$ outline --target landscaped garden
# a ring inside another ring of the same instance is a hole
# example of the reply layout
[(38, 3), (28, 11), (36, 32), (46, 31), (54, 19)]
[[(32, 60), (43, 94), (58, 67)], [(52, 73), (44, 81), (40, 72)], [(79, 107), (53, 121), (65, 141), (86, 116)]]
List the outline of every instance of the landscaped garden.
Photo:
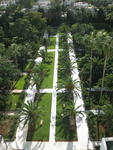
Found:
[[(72, 30), (73, 36), (74, 41), (75, 51), (77, 55), (81, 81), (82, 85), (83, 94), (85, 105), (86, 110), (91, 111), (89, 110), (94, 110), (92, 113), (90, 112), (86, 115), (88, 115), (88, 121), (90, 136), (91, 140), (101, 140), (102, 137), (108, 137), (112, 136), (111, 132), (112, 134), (113, 128), (109, 125), (113, 123), (112, 122), (113, 113), (112, 112), (113, 105), (112, 100), (112, 77), (113, 79), (112, 72), (112, 63), (111, 63), (113, 59), (112, 56), (112, 50), (113, 50), (112, 46), (110, 46), (113, 42), (112, 38), (108, 32), (106, 31), (99, 30), (95, 31), (92, 30), (94, 30), (92, 25), (78, 24), (72, 26)], [(80, 27), (81, 29), (85, 26), (85, 30), (80, 31)], [(107, 52), (106, 50), (107, 47)]]
[(73, 109), (75, 109), (74, 106), (73, 91), (72, 93), (74, 86), (71, 77), (71, 67), (69, 57), (69, 53), (68, 44), (64, 42), (67, 40), (67, 36), (65, 33), (60, 39), (61, 42), (62, 41), (61, 47), (62, 45), (63, 51), (61, 52), (59, 52), (59, 56), (58, 73), (58, 89), (62, 89), (63, 88), (65, 89), (63, 93), (57, 95), (57, 110), (56, 127), (56, 140), (59, 141), (75, 141), (77, 140), (76, 125), (76, 119), (75, 121), (76, 115), (76, 110)]
[[(44, 94), (43, 96), (42, 94), (38, 100), (36, 95), (35, 100), (36, 101), (38, 101), (37, 109), (37, 113), (39, 113), (40, 111), (39, 118), (37, 116), (36, 120), (32, 120), (34, 121), (34, 127), (32, 128), (30, 128), (30, 124), (29, 123), (29, 127), (27, 139), (29, 141), (48, 141), (49, 139), (49, 134), (50, 124), (51, 108), (51, 102), (52, 98), (51, 94)], [(41, 125), (41, 121), (43, 122)]]
[[(80, 8), (74, 3), (70, 6), (65, 6), (65, 1), (61, 4), (60, 0), (51, 0), (50, 8), (43, 10), (41, 7), (36, 9), (32, 6), (36, 4), (35, 0), (21, 1), (14, 5), (9, 5), (5, 8), (1, 7), (0, 22), (0, 113), (0, 135), (3, 135), (5, 140), (14, 140), (15, 138), (16, 131), (19, 121), (18, 117), (25, 111), (29, 114), (26, 115), (25, 125), (29, 120), (29, 125), (27, 139), (29, 141), (49, 141), (50, 124), (51, 112), (52, 96), (57, 95), (56, 118), (56, 126), (52, 124), (56, 130), (55, 141), (75, 141), (79, 140), (77, 133), (77, 125), (76, 118), (78, 113), (82, 113), (75, 108), (76, 104), (74, 95), (79, 96), (76, 89), (75, 84), (78, 81), (73, 81), (71, 75), (73, 70), (69, 57), (69, 48), (74, 48), (79, 71), (80, 82), (85, 109), (83, 113), (87, 115), (87, 122), (89, 130), (89, 137), (91, 141), (99, 141), (104, 137), (113, 137), (113, 16), (113, 4), (112, 0), (87, 0), (79, 3)], [(28, 104), (24, 103), (26, 92), (31, 82), (33, 89), (29, 90), (34, 90), (35, 84), (37, 91), (34, 102), (29, 100)], [(58, 53), (58, 87), (54, 87), (53, 82), (54, 69), (55, 53)], [(67, 39), (68, 33), (72, 33), (73, 43), (68, 44)], [(42, 62), (36, 65), (34, 60), (38, 57), (43, 57)], [(50, 94), (41, 94), (44, 90), (39, 89), (46, 89), (45, 91), (49, 89), (54, 92)], [(60, 44), (58, 46), (62, 51), (52, 52), (52, 50), (56, 48), (56, 44)], [(56, 42), (57, 34), (59, 33), (59, 43)], [(63, 89), (61, 93), (57, 93), (56, 89), (60, 90)], [(40, 51), (40, 47), (44, 47), (44, 51)], [(27, 109), (23, 110), (25, 105)], [(23, 93), (20, 93), (22, 89)]]

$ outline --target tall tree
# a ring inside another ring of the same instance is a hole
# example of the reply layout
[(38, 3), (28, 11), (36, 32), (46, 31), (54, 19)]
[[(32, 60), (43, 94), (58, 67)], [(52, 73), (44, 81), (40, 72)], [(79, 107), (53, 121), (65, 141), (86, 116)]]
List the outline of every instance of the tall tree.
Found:
[(20, 122), (23, 121), (24, 121), (24, 127), (29, 121), (29, 124), (32, 130), (36, 129), (35, 128), (35, 121), (40, 118), (40, 109), (39, 109), (37, 101), (35, 102), (29, 101), (31, 102), (27, 101), (29, 102), (23, 104), (23, 106), (19, 115), (20, 115)]
[(11, 45), (8, 50), (9, 56), (10, 56), (12, 60), (14, 60), (15, 63), (18, 68), (18, 58), (20, 55), (19, 47), (20, 49), (19, 45), (18, 45), (15, 43), (11, 44)]
[(51, 6), (47, 13), (47, 17), (48, 23), (54, 26), (58, 26), (61, 22), (61, 20), (62, 8), (60, 0), (51, 0)]
[(89, 52), (90, 50), (90, 71), (89, 84), (89, 97), (88, 95), (89, 102), (89, 106), (90, 104), (91, 91), (92, 85), (92, 76), (93, 62), (93, 52), (96, 48), (96, 42), (94, 34), (94, 32), (93, 32), (89, 35), (85, 35), (83, 39), (83, 44), (84, 42), (86, 49), (87, 47)]
[(107, 34), (107, 33), (103, 31), (99, 31), (97, 34), (97, 38), (98, 44), (97, 45), (99, 52), (102, 52), (100, 53), (104, 54), (104, 62), (103, 71), (102, 80), (101, 87), (100, 100), (101, 100), (103, 92), (104, 83), (104, 79), (105, 75), (107, 62), (109, 59), (113, 54), (113, 41), (112, 37)]
[(9, 93), (11, 89), (13, 81), (16, 77), (17, 75), (17, 71), (14, 66), (11, 62), (11, 61), (6, 58), (2, 57), (0, 57), (0, 106), (1, 110), (5, 108), (7, 104), (6, 101), (7, 103), (7, 96)]

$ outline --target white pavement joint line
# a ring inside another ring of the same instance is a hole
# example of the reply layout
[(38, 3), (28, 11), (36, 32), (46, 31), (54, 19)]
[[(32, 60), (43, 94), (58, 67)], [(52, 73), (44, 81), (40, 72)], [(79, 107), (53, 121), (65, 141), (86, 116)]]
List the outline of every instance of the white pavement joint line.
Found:
[(20, 93), (26, 91), (24, 90), (19, 90), (15, 89), (10, 92), (12, 93)]
[[(72, 74), (71, 76), (73, 81), (79, 81), (75, 87), (76, 87), (80, 90), (78, 90), (75, 88), (74, 90), (78, 92), (79, 96), (77, 97), (75, 94), (75, 92), (73, 92), (74, 97), (75, 109), (79, 106), (78, 111), (83, 111), (85, 110), (84, 105), (82, 94), (82, 90), (81, 89), (79, 75), (78, 66), (76, 60), (76, 56), (74, 52), (74, 49), (72, 48), (73, 46), (72, 35), (70, 34), (68, 34), (68, 44), (70, 45), (69, 50), (69, 57), (71, 62), (72, 68)], [(76, 118), (77, 133), (79, 146), (78, 149), (85, 149), (87, 150), (89, 147), (89, 137), (88, 128), (86, 120), (86, 114), (84, 113), (82, 117), (82, 119), (79, 113)]]
[(49, 88), (51, 89), (40, 89), (39, 92), (42, 93), (52, 93), (53, 92), (53, 88)]
[(56, 37), (56, 47), (55, 56), (54, 65), (54, 69), (53, 84), (53, 88), (52, 99), (51, 112), (51, 116), (50, 129), (49, 138), (49, 142), (54, 143), (55, 143), (55, 138), (56, 124), (56, 112), (57, 98), (57, 90), (56, 92), (57, 88), (57, 83), (58, 69), (58, 54), (59, 40), (59, 34), (57, 34)]
[[(48, 49), (47, 52), (55, 52), (57, 49)], [(63, 51), (63, 49), (58, 49), (58, 52), (59, 51)]]
[(55, 49), (48, 49), (47, 52), (55, 52), (57, 50)]

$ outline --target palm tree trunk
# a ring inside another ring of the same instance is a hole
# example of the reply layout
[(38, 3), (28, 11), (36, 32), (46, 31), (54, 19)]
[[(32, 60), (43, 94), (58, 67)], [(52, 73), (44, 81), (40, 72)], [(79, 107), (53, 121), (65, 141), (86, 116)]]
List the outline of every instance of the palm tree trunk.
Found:
[(102, 80), (101, 87), (100, 100), (101, 100), (103, 92), (104, 80), (106, 68), (107, 60), (107, 56), (106, 54), (104, 62), (103, 73)]
[(97, 139), (98, 141), (100, 137), (100, 133), (99, 124), (99, 116), (100, 110), (98, 108), (97, 120)]
[(89, 108), (90, 106), (90, 97), (91, 93), (92, 81), (92, 58), (93, 60), (92, 56), (93, 58), (92, 53), (92, 49), (91, 52), (91, 60), (90, 64), (91, 62), (90, 67), (90, 75), (89, 88), (89, 92), (88, 96), (89, 102)]
[(17, 57), (15, 54), (15, 63), (18, 68), (18, 64)]

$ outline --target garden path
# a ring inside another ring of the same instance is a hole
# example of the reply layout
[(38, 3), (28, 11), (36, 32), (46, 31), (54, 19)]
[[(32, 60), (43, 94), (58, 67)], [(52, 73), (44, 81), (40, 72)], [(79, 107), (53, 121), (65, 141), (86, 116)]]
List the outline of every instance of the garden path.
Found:
[[(28, 122), (25, 126), (24, 124), (25, 122), (24, 118), (26, 117), (22, 115), (21, 117), (20, 115), (20, 120), (22, 120), (19, 124), (17, 128), (15, 141), (11, 142), (8, 146), (8, 149), (23, 149), (25, 145), (26, 141), (27, 134), (28, 130)], [(36, 92), (37, 92), (36, 87), (36, 85), (33, 85), (33, 81), (31, 77), (29, 88), (28, 86), (28, 89), (26, 91), (27, 96), (25, 98), (24, 104), (25, 102), (26, 104), (31, 101), (34, 101)], [(38, 62), (41, 63), (41, 62), (42, 61)]]
[[(8, 148), (12, 150), (13, 149), (23, 149), (26, 142), (27, 133), (28, 129), (28, 125), (27, 123), (24, 127), (25, 120), (24, 120), (20, 122), (17, 128), (16, 134), (16, 138), (15, 141), (9, 144)], [(29, 101), (34, 101), (36, 90), (36, 86), (34, 85), (35, 86), (30, 85), (27, 91), (27, 95), (24, 102), (27, 103)], [(20, 120), (24, 119), (22, 118), (26, 116), (22, 116), (21, 115)]]
[[(78, 107), (80, 107), (76, 110), (84, 112), (85, 110), (84, 105), (81, 89), (79, 75), (78, 67), (76, 59), (76, 56), (74, 52), (73, 43), (72, 36), (69, 32), (68, 37), (68, 42), (70, 47), (69, 50), (69, 55), (72, 67), (71, 70), (72, 68), (72, 80), (75, 81), (79, 81), (76, 85), (75, 83), (75, 87), (76, 87), (78, 88), (74, 90), (78, 92), (79, 96), (77, 97), (75, 93), (73, 92), (74, 97), (75, 109)], [(89, 136), (88, 127), (86, 119), (86, 115), (87, 114), (83, 113), (83, 115), (79, 114), (77, 115), (76, 120), (77, 131), (78, 141), (79, 149), (84, 150), (85, 148), (85, 150), (89, 149), (89, 147), (91, 143), (89, 140)]]
[[(57, 50), (55, 49), (48, 49), (47, 52), (55, 52)], [(58, 51), (63, 51), (63, 49), (58, 49)]]
[(58, 69), (58, 55), (59, 41), (59, 34), (57, 34), (56, 37), (56, 48), (55, 53), (54, 68), (53, 83), (53, 88), (52, 99), (51, 112), (51, 116), (50, 129), (49, 138), (49, 142), (54, 143), (55, 141), (55, 137), (56, 123), (56, 111), (57, 97), (57, 83)]
[[(40, 93), (52, 93), (52, 100), (51, 115), (50, 132), (49, 143), (50, 143), (49, 147), (53, 146), (50, 144), (54, 142), (55, 142), (55, 131), (56, 127), (55, 129), (56, 123), (55, 125), (56, 121), (56, 102), (57, 88), (56, 90), (57, 84), (57, 80), (58, 64), (58, 48), (59, 40), (59, 36), (57, 33), (56, 38), (56, 49), (55, 49), (51, 51), (50, 49), (50, 52), (55, 51), (54, 69), (53, 82), (53, 88), (51, 89), (40, 89)], [(20, 122), (18, 127), (17, 130), (16, 135), (16, 139), (15, 141), (10, 143), (11, 142), (7, 143), (8, 145), (8, 149), (23, 149), (25, 146), (27, 134), (28, 129), (28, 125), (27, 123), (24, 127), (24, 121)], [(25, 103), (27, 103), (29, 101), (34, 101), (35, 96), (36, 92), (36, 85), (32, 86), (32, 79), (31, 79), (29, 88), (26, 90), (25, 90), (27, 94), (26, 98), (25, 99)], [(13, 90), (12, 93), (19, 93), (23, 91), (24, 90)], [(39, 64), (40, 60), (38, 62), (37, 58), (35, 62), (37, 65), (37, 61)], [(20, 117), (22, 118), (25, 116)]]

